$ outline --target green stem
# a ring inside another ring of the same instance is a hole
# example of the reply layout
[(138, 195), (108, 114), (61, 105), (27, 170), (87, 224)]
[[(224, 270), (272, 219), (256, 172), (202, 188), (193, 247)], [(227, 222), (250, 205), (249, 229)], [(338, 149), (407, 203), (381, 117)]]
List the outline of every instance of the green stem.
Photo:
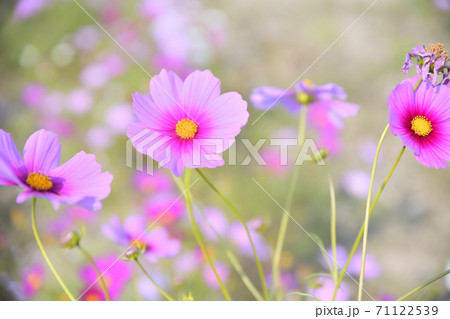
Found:
[(56, 278), (60, 285), (71, 301), (76, 301), (75, 297), (74, 297), (61, 278), (53, 265), (50, 260), (44, 248), (38, 233), (36, 225), (35, 211), (36, 203), (36, 198), (33, 198), (32, 205), (32, 227), (35, 238), (38, 246), (44, 258), (47, 263), (53, 274)]
[(221, 290), (224, 296), (227, 301), (231, 301), (230, 296), (221, 279), (213, 263), (212, 259), (207, 250), (201, 233), (198, 225), (195, 219), (193, 212), (191, 197), (188, 184), (190, 179), (190, 174), (191, 170), (189, 168), (186, 173), (185, 188), (184, 194), (186, 205), (188, 209), (192, 227), (195, 237), (206, 259), (214, 273)]
[(77, 247), (84, 256), (92, 266), (94, 269), (96, 273), (103, 291), (106, 299), (107, 301), (111, 301), (111, 299), (105, 282), (104, 281), (102, 274), (98, 268), (95, 262), (88, 252), (82, 247), (79, 244)]
[(334, 282), (336, 283), (338, 278), (337, 258), (336, 245), (337, 247), (336, 238), (336, 200), (335, 191), (334, 187), (333, 182), (329, 168), (326, 166), (327, 175), (330, 195), (331, 215), (330, 229), (331, 243), (333, 259), (333, 265), (332, 270), (333, 270), (332, 274)]
[(367, 249), (367, 242), (369, 221), (372, 191), (378, 159), (382, 144), (389, 129), (389, 125), (388, 123), (380, 138), (375, 155), (375, 158), (373, 164), (370, 181), (366, 205), (364, 224), (363, 237), (362, 256), (360, 276), (359, 282), (358, 295), (358, 301), (362, 301), (362, 297), (364, 278), (364, 274), (366, 257)]
[(135, 261), (145, 275), (153, 284), (164, 297), (169, 301), (174, 301), (174, 299), (160, 287), (159, 287), (149, 274), (142, 265), (136, 258)]
[(219, 240), (221, 244), (225, 250), (225, 253), (234, 269), (239, 275), (244, 284), (252, 294), (256, 300), (260, 301), (264, 301), (263, 297), (258, 291), (250, 279), (245, 272), (243, 268), (234, 254), (230, 246), (218, 232), (214, 229), (213, 225), (210, 224), (205, 216), (203, 216), (205, 221), (214, 233)]
[(412, 290), (401, 297), (396, 301), (402, 301), (407, 298), (414, 294), (420, 290), (426, 287), (436, 281), (444, 277), (449, 274), (450, 274), (450, 269), (449, 269), (434, 277), (422, 285)]
[(422, 77), (421, 77), (416, 84), (413, 90), (416, 91), (416, 90), (422, 82), (423, 81)]
[[(355, 240), (353, 245), (346, 263), (343, 269), (340, 274), (339, 278), (334, 291), (333, 300), (335, 299), (338, 290), (347, 272), (350, 263), (359, 245), (364, 229), (364, 223), (363, 223)], [(383, 183), (378, 192), (370, 208), (369, 219), (372, 214), (373, 210), (385, 187), (390, 179), (400, 160), (405, 150), (405, 146), (403, 146), (401, 151), (396, 160), (394, 164)]]
[(251, 245), (255, 261), (258, 271), (260, 278), (264, 296), (265, 300), (269, 300), (269, 294), (266, 283), (264, 271), (256, 250), (256, 249), (249, 230), (244, 219), (237, 210), (225, 196), (213, 185), (199, 169), (196, 169), (197, 172), (202, 178), (209, 186), (225, 203), (231, 210), (243, 226), (246, 232), (248, 238)]
[[(274, 293), (275, 289), (281, 288), (280, 285), (280, 271), (279, 267), (280, 261), (288, 224), (289, 220), (289, 214), (283, 214), (281, 220), (280, 226), (273, 257), (272, 268), (272, 275), (271, 292)], [(291, 208), (296, 187), (298, 180), (300, 170), (300, 166), (296, 166), (294, 162), (294, 169), (291, 181), (288, 189), (287, 196), (285, 204), (285, 211), (289, 212)], [(299, 153), (301, 146), (304, 142), (306, 133), (307, 106), (305, 104), (301, 109), (299, 120), (297, 146), (298, 153)]]

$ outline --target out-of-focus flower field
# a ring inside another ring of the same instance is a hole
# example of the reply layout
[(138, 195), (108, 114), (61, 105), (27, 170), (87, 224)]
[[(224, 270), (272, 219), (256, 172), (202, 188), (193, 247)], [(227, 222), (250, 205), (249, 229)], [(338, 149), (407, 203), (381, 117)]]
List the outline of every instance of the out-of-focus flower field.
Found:
[[(301, 80), (309, 80), (318, 85), (335, 82), (347, 92), (347, 102), (359, 105), (358, 114), (344, 119), (342, 129), (333, 132), (332, 151), (326, 159), (326, 167), (307, 162), (301, 166), (290, 213), (296, 222), (290, 220), (280, 261), (281, 290), (270, 297), (286, 300), (311, 300), (298, 292), (310, 294), (322, 300), (332, 299), (335, 286), (328, 273), (328, 267), (317, 242), (330, 247), (330, 198), (327, 179), (327, 168), (331, 173), (336, 192), (337, 220), (337, 263), (344, 265), (363, 221), (373, 159), (380, 135), (388, 122), (387, 100), (390, 93), (406, 76), (402, 71), (405, 55), (415, 46), (441, 42), (450, 46), (450, 1), (406, 0), (391, 1), (321, 0), (314, 1), (286, 0), (273, 1), (129, 0), (21, 0), (0, 2), (0, 129), (10, 133), (20, 153), (29, 136), (41, 128), (56, 133), (62, 146), (61, 164), (81, 151), (95, 155), (97, 163), (114, 176), (110, 195), (102, 200), (102, 209), (94, 212), (72, 205), (61, 205), (57, 211), (47, 201), (38, 199), (36, 212), (38, 229), (50, 258), (72, 293), (82, 300), (105, 300), (96, 273), (80, 250), (63, 248), (60, 236), (70, 229), (81, 235), (80, 245), (92, 256), (102, 273), (112, 300), (161, 300), (165, 299), (134, 262), (117, 258), (151, 225), (145, 237), (146, 252), (138, 259), (155, 282), (175, 299), (220, 300), (224, 298), (216, 278), (194, 237), (185, 202), (168, 169), (161, 168), (151, 175), (140, 172), (135, 150), (131, 162), (127, 160), (130, 145), (126, 132), (128, 124), (137, 120), (132, 105), (134, 92), (148, 94), (151, 77), (165, 69), (175, 71), (183, 80), (194, 70), (210, 70), (221, 82), (222, 92), (237, 91), (248, 104), (249, 119), (236, 139), (237, 165), (230, 165), (230, 151), (224, 152), (225, 166), (201, 170), (240, 212), (247, 223), (264, 270), (264, 276), (269, 288), (272, 280), (272, 263), (281, 219), (285, 200), (292, 174), (292, 168), (278, 165), (279, 155), (267, 141), (259, 151), (267, 165), (258, 165), (240, 139), (247, 139), (254, 145), (260, 139), (297, 137), (298, 118), (281, 106), (265, 112), (250, 99), (253, 89), (265, 86), (287, 88)], [(407, 150), (386, 187), (370, 219), (364, 289), (368, 292), (364, 299), (394, 300), (450, 267), (450, 174), (448, 169), (437, 170), (418, 164), (411, 150)], [(22, 204), (15, 203), (20, 188), (2, 186), (0, 193), (0, 300), (67, 300), (66, 296), (47, 266), (34, 239), (31, 224), (31, 199)], [(194, 199), (194, 213), (217, 271), (233, 300), (255, 300), (255, 295), (244, 283), (235, 263), (235, 259), (260, 294), (262, 289), (252, 250), (245, 231), (230, 209), (200, 178), (190, 190)], [(388, 132), (381, 152), (373, 190), (378, 190), (402, 148), (401, 140)], [(356, 300), (362, 253), (358, 248), (337, 295), (338, 300)], [(450, 300), (450, 281), (442, 280), (414, 295), (415, 300)], [(318, 130), (307, 128), (306, 137), (321, 140)], [(192, 171), (191, 183), (198, 178), (197, 173)], [(408, 76), (413, 77), (416, 70), (412, 67)]]

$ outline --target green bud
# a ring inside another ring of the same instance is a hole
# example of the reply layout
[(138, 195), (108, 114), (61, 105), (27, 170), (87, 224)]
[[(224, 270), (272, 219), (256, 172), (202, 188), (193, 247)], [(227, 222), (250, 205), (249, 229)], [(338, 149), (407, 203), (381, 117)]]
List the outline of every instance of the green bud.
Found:
[(136, 260), (143, 252), (143, 250), (135, 246), (131, 246), (131, 247), (127, 249), (121, 258), (123, 260), (128, 260), (126, 261), (132, 260)]
[(306, 93), (302, 92), (298, 93), (297, 92), (296, 97), (297, 101), (304, 105), (311, 103), (314, 100), (312, 96)]
[(79, 245), (80, 240), (80, 236), (77, 232), (73, 231), (66, 231), (61, 235), (60, 240), (61, 244), (66, 248), (72, 249), (73, 248)]

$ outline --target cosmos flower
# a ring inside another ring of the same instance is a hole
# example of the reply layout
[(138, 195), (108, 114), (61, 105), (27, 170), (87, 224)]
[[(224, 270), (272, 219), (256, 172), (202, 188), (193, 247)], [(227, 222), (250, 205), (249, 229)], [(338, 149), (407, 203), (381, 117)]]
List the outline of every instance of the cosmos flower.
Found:
[(158, 191), (163, 191), (163, 192), (172, 190), (173, 186), (170, 177), (162, 171), (154, 171), (152, 175), (147, 174), (137, 171), (132, 177), (132, 183), (136, 189), (143, 193), (149, 194)]
[(44, 130), (40, 130), (32, 134), (25, 144), (23, 158), (19, 153), (12, 139), (10, 134), (0, 129), (0, 185), (19, 186), (24, 190), (17, 198), (17, 203), (22, 203), (27, 199), (33, 197), (44, 198), (50, 201), (57, 211), (59, 204), (74, 204), (93, 211), (100, 210), (102, 206), (101, 201), (109, 195), (113, 176), (108, 172), (101, 173), (101, 167), (96, 161), (95, 156), (82, 151), (60, 167), (61, 146), (55, 133)]
[(156, 226), (151, 227), (149, 229), (144, 217), (137, 215), (132, 215), (127, 217), (122, 225), (120, 218), (116, 216), (112, 216), (109, 223), (102, 227), (103, 233), (110, 239), (116, 243), (127, 247), (133, 245), (143, 250), (143, 254), (150, 262), (155, 263), (161, 258), (169, 258), (177, 255), (181, 248), (180, 241), (171, 237), (165, 228)]
[[(426, 49), (423, 45), (414, 47), (406, 56), (404, 64), (402, 68), (404, 73), (407, 74), (409, 69), (416, 63), (416, 68), (417, 72), (426, 83), (429, 79), (434, 87), (435, 86), (442, 82), (443, 84), (447, 84), (449, 82), (448, 75), (450, 69), (450, 65), (448, 65), (448, 53), (445, 49), (445, 46), (441, 43), (437, 43), (435, 44), (430, 44)], [(439, 76), (443, 77), (439, 80)]]
[[(308, 293), (322, 301), (330, 301), (332, 300), (335, 288), (335, 284), (333, 279), (331, 276), (327, 276), (323, 275), (324, 276), (320, 276), (314, 277), (311, 281), (309, 285)], [(348, 286), (345, 282), (342, 282), (337, 292), (335, 300), (338, 301), (348, 301), (350, 297), (350, 290)]]
[(287, 90), (268, 86), (256, 88), (253, 91), (250, 98), (255, 108), (266, 111), (273, 107), (280, 105), (285, 106), (291, 113), (298, 114), (302, 106), (308, 105), (308, 122), (319, 134), (318, 144), (332, 154), (339, 150), (339, 140), (337, 137), (339, 131), (343, 129), (343, 118), (355, 116), (359, 109), (358, 105), (344, 101), (348, 97), (343, 88), (333, 83), (329, 83), (321, 86), (316, 85), (307, 80), (296, 83), (295, 87)]
[(29, 299), (38, 293), (41, 289), (43, 285), (45, 275), (44, 268), (38, 264), (34, 264), (25, 271), (22, 275), (22, 292), (25, 298)]
[(24, 87), (21, 93), (21, 99), (22, 101), (27, 107), (34, 108), (42, 106), (46, 98), (47, 94), (47, 88), (43, 84), (35, 83), (30, 83)]
[(42, 11), (50, 2), (49, 0), (21, 0), (19, 1), (18, 1), (13, 14), (13, 19), (16, 20), (25, 20), (30, 18), (36, 15)]
[(150, 222), (154, 222), (156, 221), (160, 224), (167, 225), (171, 224), (178, 220), (183, 214), (185, 210), (184, 202), (178, 200), (178, 197), (171, 194), (159, 192), (147, 200), (144, 205), (145, 214)]
[[(95, 258), (94, 260), (99, 270), (103, 275), (102, 277), (107, 287), (109, 293), (112, 300), (118, 300), (126, 285), (130, 281), (132, 274), (131, 265), (127, 262), (119, 259), (119, 261), (115, 255), (110, 255), (105, 257)], [(105, 297), (100, 285), (97, 274), (91, 264), (88, 264), (79, 270), (79, 275), (82, 281), (86, 286), (86, 288), (90, 286), (95, 282), (93, 286), (89, 288), (87, 292), (82, 296), (82, 299), (88, 301), (96, 301), (105, 300)]]
[[(237, 222), (232, 224), (229, 230), (227, 235), (232, 244), (244, 255), (250, 257), (254, 257), (251, 245), (248, 239), (248, 236), (243, 225), (241, 223)], [(262, 225), (262, 218), (257, 218), (248, 222), (248, 228), (256, 250), (259, 257), (261, 261), (267, 261), (270, 257), (270, 249), (268, 244), (263, 235), (257, 231)]]
[(150, 83), (150, 96), (141, 94), (137, 92), (133, 95), (133, 108), (140, 122), (128, 125), (127, 134), (137, 151), (147, 155), (159, 162), (162, 166), (171, 170), (176, 177), (181, 176), (185, 168), (214, 167), (224, 165), (224, 160), (219, 154), (231, 146), (236, 136), (248, 120), (247, 104), (237, 92), (231, 92), (220, 94), (220, 82), (209, 70), (192, 72), (183, 82), (175, 73), (163, 69), (160, 74), (153, 77)]
[[(373, 255), (367, 253), (366, 257), (365, 272), (365, 280), (372, 280), (377, 278), (381, 273), (381, 267)], [(359, 276), (360, 272), (362, 255), (362, 251), (357, 251), (353, 256), (348, 267), (347, 272), (350, 275), (355, 276)], [(336, 261), (339, 269), (345, 266), (349, 255), (346, 249), (341, 245), (336, 245)], [(333, 254), (330, 246), (327, 250), (328, 261), (330, 265), (333, 265)], [(323, 258), (322, 254), (320, 254), (319, 261), (323, 267), (328, 268), (328, 264)]]
[[(210, 288), (215, 289), (219, 289), (220, 287), (216, 277), (211, 267), (208, 266), (204, 268), (203, 273), (203, 278), (205, 282)], [(220, 262), (215, 261), (214, 264), (217, 272), (221, 280), (225, 285), (229, 277), (230, 273), (228, 266)]]
[(415, 92), (414, 87), (419, 79), (419, 75), (414, 78), (406, 78), (392, 91), (387, 101), (388, 107), (390, 128), (392, 133), (400, 138), (402, 142), (405, 146), (413, 151), (416, 158), (421, 164), (438, 169), (447, 167), (447, 163), (450, 159), (450, 88), (444, 85), (436, 87), (431, 86), (426, 83), (421, 83)]

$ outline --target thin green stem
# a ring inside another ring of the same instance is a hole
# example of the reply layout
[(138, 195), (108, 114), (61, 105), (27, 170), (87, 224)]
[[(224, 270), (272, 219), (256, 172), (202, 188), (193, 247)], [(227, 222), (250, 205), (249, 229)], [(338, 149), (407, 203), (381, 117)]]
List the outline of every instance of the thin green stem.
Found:
[[(272, 264), (272, 277), (271, 292), (274, 293), (275, 289), (281, 288), (280, 285), (280, 271), (279, 267), (280, 261), (288, 224), (289, 220), (289, 214), (283, 214), (281, 220), (279, 231), (274, 252)], [(291, 181), (287, 192), (287, 196), (285, 204), (285, 211), (290, 212), (299, 176), (300, 166), (294, 164), (294, 168)], [(305, 139), (306, 131), (307, 105), (304, 105), (301, 110), (299, 118), (298, 135), (297, 144), (297, 148), (298, 154)]]
[(145, 275), (153, 284), (164, 297), (169, 301), (174, 301), (174, 299), (160, 287), (157, 284), (152, 278), (142, 265), (138, 260), (139, 259), (135, 259), (135, 261)]
[(225, 253), (234, 269), (239, 275), (244, 284), (248, 289), (255, 299), (259, 301), (264, 301), (263, 297), (258, 291), (250, 279), (245, 272), (229, 245), (224, 239), (214, 228), (208, 221), (204, 215), (204, 219), (208, 225), (214, 233), (225, 250)]
[(335, 191), (334, 187), (333, 182), (329, 168), (326, 165), (326, 170), (327, 174), (328, 182), (330, 197), (331, 213), (330, 232), (332, 252), (333, 259), (332, 276), (335, 283), (337, 283), (338, 275), (337, 261), (337, 257), (336, 246), (337, 246), (336, 239), (336, 200)]
[(370, 181), (366, 205), (364, 224), (363, 237), (362, 256), (360, 276), (359, 282), (358, 293), (358, 301), (362, 301), (362, 296), (364, 280), (364, 274), (366, 257), (367, 249), (367, 242), (369, 221), (371, 201), (371, 197), (378, 159), (382, 144), (389, 129), (389, 125), (388, 123), (380, 138), (375, 155), (375, 158), (373, 164)]
[[(364, 227), (364, 223), (363, 223), (355, 240), (353, 245), (346, 263), (343, 269), (340, 274), (339, 278), (334, 291), (333, 299), (335, 298), (338, 290), (347, 272), (350, 263), (359, 245), (361, 239), (363, 235)], [(384, 189), (391, 177), (399, 162), (403, 155), (405, 150), (405, 146), (403, 146), (400, 153), (397, 158), (393, 166), (388, 174), (374, 199), (370, 209), (369, 218), (371, 217), (374, 208)]]
[(110, 295), (105, 282), (101, 273), (92, 257), (90, 255), (82, 246), (78, 245), (77, 247), (84, 256), (92, 266), (94, 269), (96, 273), (103, 291), (106, 299), (107, 301), (111, 301)]
[(261, 282), (262, 287), (265, 300), (269, 300), (269, 293), (267, 288), (265, 276), (263, 268), (259, 258), (253, 241), (250, 232), (246, 223), (242, 216), (226, 197), (215, 187), (199, 169), (195, 169), (200, 176), (209, 186), (225, 203), (231, 210), (243, 226), (246, 232), (248, 238), (251, 245), (255, 261), (258, 271)]
[(186, 173), (185, 185), (185, 189), (184, 194), (186, 205), (188, 209), (192, 227), (194, 235), (206, 259), (214, 273), (221, 290), (224, 296), (227, 301), (231, 301), (230, 296), (221, 279), (215, 267), (211, 257), (208, 252), (205, 245), (204, 240), (199, 227), (195, 219), (193, 212), (191, 196), (189, 189), (189, 185), (190, 175), (191, 170), (188, 169)]
[(413, 90), (416, 91), (416, 90), (422, 82), (423, 81), (422, 77), (421, 77), (416, 84)]
[(414, 294), (420, 290), (426, 287), (436, 281), (444, 277), (449, 274), (450, 274), (450, 269), (449, 269), (434, 277), (425, 283), (418, 287), (412, 290), (401, 297), (396, 301), (402, 301)]
[(36, 225), (35, 209), (36, 207), (36, 198), (33, 198), (32, 205), (32, 227), (35, 238), (38, 246), (46, 262), (62, 288), (67, 295), (70, 299), (72, 301), (76, 301), (75, 297), (74, 297), (61, 278), (53, 265), (50, 260), (44, 248), (40, 238), (38, 232)]

